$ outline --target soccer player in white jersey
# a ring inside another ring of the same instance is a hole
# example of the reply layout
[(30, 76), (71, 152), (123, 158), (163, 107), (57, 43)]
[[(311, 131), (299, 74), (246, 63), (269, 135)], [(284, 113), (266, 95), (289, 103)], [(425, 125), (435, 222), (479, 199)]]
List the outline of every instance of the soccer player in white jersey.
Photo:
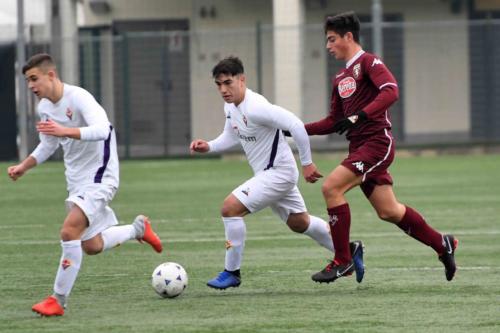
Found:
[(36, 127), (40, 137), (40, 143), (32, 153), (22, 163), (8, 167), (8, 175), (15, 181), (30, 169), (42, 163), (53, 154), (60, 144), (63, 150), (68, 196), (66, 203), (68, 214), (64, 221), (60, 232), (62, 253), (54, 285), (53, 294), (33, 306), (32, 310), (43, 316), (63, 316), (67, 299), (74, 284), (81, 265), (83, 252), (93, 255), (112, 248), (131, 239), (147, 242), (158, 252), (162, 251), (161, 240), (152, 229), (148, 218), (142, 215), (137, 216), (132, 224), (120, 226), (113, 211), (108, 205), (116, 193), (119, 183), (119, 162), (117, 157), (115, 131), (109, 121), (104, 109), (100, 106), (91, 94), (82, 88), (63, 83), (58, 77), (55, 64), (49, 54), (37, 54), (29, 59), (23, 70), (29, 89), (40, 99), (37, 109), (41, 121), (37, 123)]
[[(306, 234), (324, 247), (333, 252), (333, 245), (327, 222), (317, 217), (308, 214), (303, 198), (297, 187), (299, 174), (293, 154), (281, 130), (290, 131), (298, 148), (304, 179), (312, 184), (322, 177), (312, 160), (308, 136), (301, 120), (288, 110), (270, 103), (261, 95), (254, 92), (246, 87), (246, 81), (242, 62), (237, 57), (229, 57), (220, 61), (212, 70), (212, 74), (219, 91), (225, 102), (224, 109), (226, 119), (223, 132), (215, 139), (209, 142), (199, 139), (194, 140), (190, 145), (191, 152), (205, 153), (210, 152), (221, 152), (236, 146), (241, 145), (254, 172), (254, 176), (239, 186), (225, 198), (221, 211), (222, 219), (225, 228), (226, 244), (225, 269), (206, 284), (210, 287), (220, 289), (239, 286), (241, 282), (240, 268), (246, 235), (246, 228), (243, 217), (248, 214), (269, 207), (295, 232)], [(360, 241), (351, 242), (353, 256), (357, 261), (356, 271), (358, 283), (362, 279), (364, 271), (362, 256), (362, 245)]]

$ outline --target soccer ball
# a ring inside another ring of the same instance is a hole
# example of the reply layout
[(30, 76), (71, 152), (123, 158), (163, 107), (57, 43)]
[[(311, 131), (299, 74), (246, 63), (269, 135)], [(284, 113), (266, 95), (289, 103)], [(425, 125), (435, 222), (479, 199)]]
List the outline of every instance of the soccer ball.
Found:
[(152, 277), (152, 286), (156, 293), (162, 297), (167, 298), (173, 298), (179, 296), (184, 290), (188, 284), (188, 278), (187, 274), (185, 270), (182, 266), (177, 263), (171, 262), (165, 262), (156, 267), (153, 272)]

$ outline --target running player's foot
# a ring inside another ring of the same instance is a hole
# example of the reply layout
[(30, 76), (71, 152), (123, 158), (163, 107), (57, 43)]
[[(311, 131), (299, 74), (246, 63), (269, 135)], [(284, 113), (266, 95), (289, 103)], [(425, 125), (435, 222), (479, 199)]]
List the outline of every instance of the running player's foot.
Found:
[(347, 264), (338, 265), (334, 260), (328, 264), (323, 270), (312, 275), (312, 281), (323, 283), (323, 282), (328, 283), (332, 282), (341, 277), (352, 275), (354, 271), (354, 264), (352, 260)]
[(454, 253), (458, 245), (458, 239), (455, 239), (453, 235), (443, 235), (444, 248), (445, 248), (443, 253), (439, 255), (439, 259), (443, 264), (445, 268), (445, 274), (448, 281), (452, 280), (455, 274), (456, 270), (456, 265), (454, 257)]
[(217, 277), (207, 282), (207, 286), (211, 287), (211, 288), (223, 290), (224, 289), (232, 287), (238, 287), (241, 283), (241, 278), (232, 273), (225, 270), (221, 272), (220, 272)]
[(356, 282), (361, 283), (363, 279), (365, 271), (364, 262), (363, 260), (364, 246), (362, 242), (358, 240), (351, 242), (350, 243), (350, 249), (356, 275)]
[(146, 242), (151, 245), (156, 252), (161, 253), (162, 251), (162, 245), (161, 240), (157, 234), (152, 230), (151, 224), (147, 216), (142, 215), (138, 215), (135, 219), (133, 223), (134, 227), (138, 231), (137, 235), (142, 235), (137, 238), (140, 243)]
[(53, 296), (49, 296), (37, 304), (33, 305), (32, 310), (33, 311), (41, 315), (42, 316), (61, 316), (64, 314), (64, 310), (63, 306), (58, 303), (57, 299)]

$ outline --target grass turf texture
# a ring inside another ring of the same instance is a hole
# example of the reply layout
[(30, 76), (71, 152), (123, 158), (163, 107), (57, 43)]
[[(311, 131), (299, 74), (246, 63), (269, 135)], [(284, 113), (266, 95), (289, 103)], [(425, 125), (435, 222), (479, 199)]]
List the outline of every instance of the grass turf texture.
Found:
[[(307, 237), (292, 233), (268, 209), (246, 218), (248, 233), (240, 288), (218, 291), (207, 288), (205, 283), (224, 267), (224, 229), (219, 217), (220, 204), (228, 193), (252, 174), (244, 160), (204, 160), (126, 161), (121, 163), (121, 187), (112, 205), (122, 223), (130, 223), (137, 213), (148, 214), (164, 242), (165, 252), (158, 256), (150, 247), (131, 242), (98, 256), (85, 256), (65, 316), (57, 318), (39, 318), (30, 311), (32, 305), (50, 293), (60, 255), (58, 231), (65, 216), (64, 201), (66, 194), (62, 163), (50, 162), (36, 168), (15, 183), (6, 177), (7, 162), (0, 165), (5, 175), (0, 178), (0, 203), (2, 218), (0, 225), (0, 332), (316, 332), (500, 332), (500, 179), (498, 175), (500, 155), (398, 158), (391, 169), (395, 182), (395, 191), (400, 201), (418, 209), (436, 229), (454, 234), (461, 240), (456, 255), (459, 268), (454, 281), (446, 282), (442, 265), (432, 250), (405, 235), (397, 228), (378, 219), (358, 188), (348, 194), (352, 215), (351, 235), (353, 239), (362, 239), (366, 246), (366, 275), (362, 284), (357, 284), (353, 277), (340, 279), (333, 284), (314, 284), (309, 276), (324, 267), (330, 254)], [(150, 287), (150, 275), (155, 267), (163, 261), (174, 261), (184, 265), (189, 275), (189, 287), (177, 299), (160, 299)], [(302, 179), (300, 186), (310, 212), (325, 218), (325, 209), (319, 184), (305, 184)], [(316, 163), (325, 176), (340, 160), (317, 157)]]

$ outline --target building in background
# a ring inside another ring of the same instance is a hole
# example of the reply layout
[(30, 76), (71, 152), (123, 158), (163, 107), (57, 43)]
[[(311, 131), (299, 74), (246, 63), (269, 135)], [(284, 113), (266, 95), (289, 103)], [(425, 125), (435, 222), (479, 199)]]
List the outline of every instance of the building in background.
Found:
[[(250, 88), (262, 93), (274, 103), (285, 106), (307, 122), (321, 117), (329, 111), (330, 77), (342, 66), (327, 54), (322, 24), (325, 16), (348, 10), (356, 10), (363, 23), (362, 44), (368, 52), (374, 49), (372, 33), (372, 2), (364, 0), (341, 1), (315, 0), (129, 0), (30, 0), (37, 3), (45, 3), (48, 23), (40, 32), (30, 35), (28, 53), (43, 50), (58, 54), (63, 67), (63, 79), (87, 87), (107, 109), (116, 126), (121, 155), (126, 157), (188, 155), (188, 144), (193, 137), (212, 138), (221, 131), (222, 102), (214, 86), (210, 73), (214, 64), (225, 56), (238, 55), (244, 62)], [(383, 59), (397, 77), (401, 92), (400, 101), (392, 108), (393, 124), (400, 144), (464, 144), (500, 141), (500, 113), (498, 109), (500, 82), (498, 38), (500, 33), (500, 0), (381, 0), (383, 11)], [(313, 147), (329, 149), (344, 145), (343, 140), (333, 136), (313, 138)]]

